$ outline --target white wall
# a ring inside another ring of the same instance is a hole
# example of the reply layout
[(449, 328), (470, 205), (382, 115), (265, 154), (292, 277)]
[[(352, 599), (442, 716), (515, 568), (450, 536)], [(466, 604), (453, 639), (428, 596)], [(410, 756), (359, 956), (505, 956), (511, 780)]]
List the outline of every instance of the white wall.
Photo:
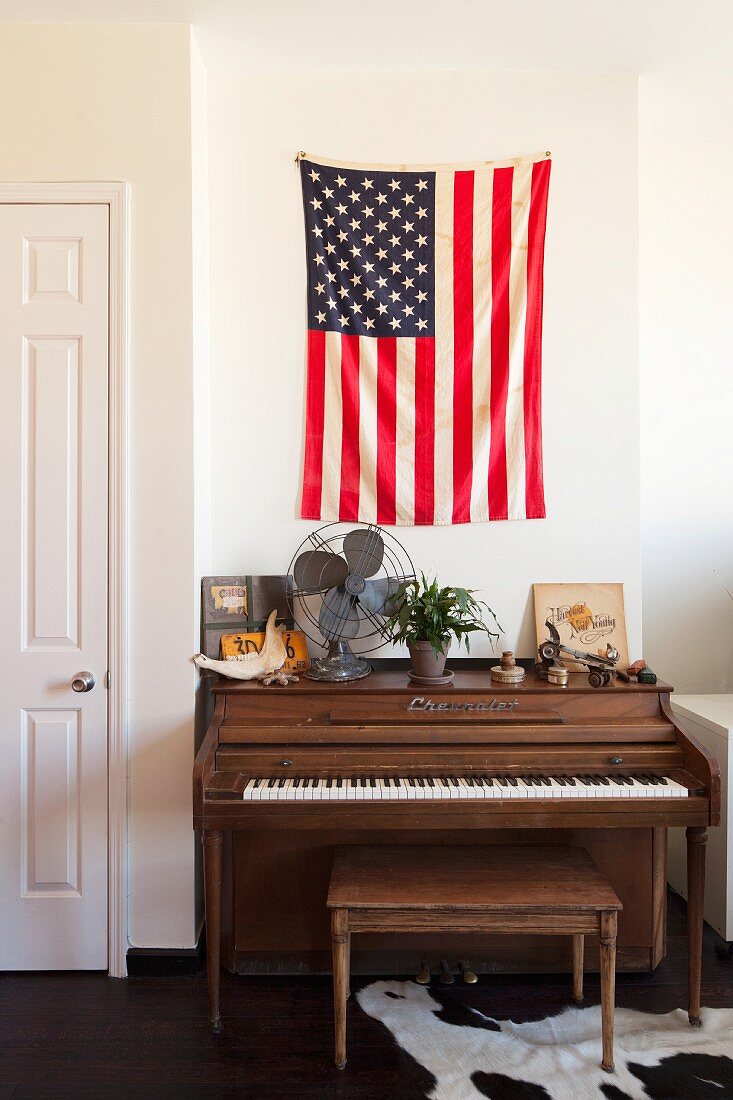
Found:
[(642, 400), (642, 489), (644, 654), (649, 663), (682, 692), (730, 692), (733, 688), (733, 436), (730, 422), (733, 405), (733, 222), (730, 193), (733, 170), (733, 77), (714, 72), (681, 71), (647, 74), (640, 79), (640, 340)]
[(138, 946), (190, 946), (195, 942), (194, 867), (195, 840), (191, 827), (191, 776), (195, 674), (189, 659), (197, 644), (194, 550), (191, 129), (189, 31), (187, 26), (31, 26), (0, 27), (0, 178), (7, 180), (125, 180), (131, 184), (131, 492), (132, 502), (131, 567), (130, 896), (130, 941)]
[(419, 567), (434, 567), (442, 581), (481, 588), (507, 631), (503, 644), (528, 657), (535, 648), (529, 586), (536, 580), (624, 581), (632, 655), (640, 652), (639, 430), (637, 338), (637, 105), (635, 77), (513, 73), (339, 74), (325, 68), (317, 75), (209, 76), (209, 130), (211, 196), (212, 352), (213, 561), (220, 572), (284, 572), (297, 545), (314, 524), (296, 520), (302, 440), (305, 305), (302, 209), (294, 157), (299, 148), (344, 159), (382, 162), (475, 161), (549, 149), (554, 152), (547, 234), (544, 363), (545, 472), (548, 520), (427, 529), (394, 529)]

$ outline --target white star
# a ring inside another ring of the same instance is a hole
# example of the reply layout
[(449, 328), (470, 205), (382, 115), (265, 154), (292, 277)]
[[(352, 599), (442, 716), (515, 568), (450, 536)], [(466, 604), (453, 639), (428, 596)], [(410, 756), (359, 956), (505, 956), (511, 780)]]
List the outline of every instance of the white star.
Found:
[(364, 268), (367, 273), (371, 273), (371, 272), (374, 268), (374, 264), (370, 262), (366, 262), (364, 265)]
[(386, 259), (387, 255), (387, 254), (386, 250), (380, 248), (377, 252), (376, 254), (379, 259)]
[(336, 246), (332, 243), (330, 242), (326, 244), (325, 249), (326, 247), (326, 252), (330, 254), (334, 253), (336, 250)]
[(324, 197), (329, 199), (332, 197), (334, 193), (333, 189), (327, 188), (328, 187), (324, 188)]
[(410, 194), (406, 194), (403, 196), (403, 200), (406, 205), (411, 204), (412, 204), (414, 200), (414, 196)]
[(339, 187), (344, 186), (345, 186), (347, 182), (345, 178), (339, 175), (337, 175), (336, 179), (336, 183)]
[(383, 204), (387, 202), (387, 197), (384, 193), (379, 193), (377, 196), (377, 201), (379, 204)]
[(312, 169), (309, 174), (313, 182), (317, 181), (320, 177), (318, 173), (313, 169)]
[(320, 294), (325, 293), (325, 284), (319, 282), (315, 287), (316, 292)]
[(344, 260), (343, 259), (338, 262), (338, 266), (342, 271), (347, 269), (348, 267), (348, 263)]
[(313, 198), (311, 201), (311, 205), (313, 206), (314, 210), (319, 209), (320, 209), (322, 204), (320, 200)]
[(427, 326), (427, 321), (423, 319), (418, 319), (417, 324), (418, 329), (422, 330), (426, 328)]
[(425, 190), (428, 185), (427, 181), (422, 179), (417, 181), (417, 189), (421, 191)]
[(317, 316), (319, 324), (320, 323), (325, 323), (326, 319), (326, 314), (322, 312), (318, 312)]
[(330, 284), (331, 283), (335, 281), (336, 277), (335, 273), (329, 271), (329, 272), (325, 273), (328, 280)]
[(395, 291), (393, 291), (389, 296), (393, 302), (399, 301), (401, 297), (400, 293)]
[(352, 189), (352, 192), (348, 195), (352, 202), (358, 202), (361, 194)]
[(392, 218), (399, 217), (400, 215), (400, 211), (396, 207), (392, 207), (389, 212)]
[(415, 281), (411, 278), (407, 277), (403, 281), (402, 285), (407, 289), (411, 288)]
[(400, 188), (400, 182), (394, 179), (392, 179), (389, 184), (389, 186), (393, 192)]
[(332, 298), (327, 299), (327, 304), (329, 308), (334, 309), (336, 308), (336, 303), (334, 299)]
[(417, 265), (417, 273), (420, 275), (427, 273), (427, 265), (421, 263)]
[(405, 232), (409, 232), (413, 231), (414, 227), (414, 223), (413, 223), (406, 221), (403, 226), (403, 228)]
[(344, 287), (340, 287), (338, 293), (340, 298), (342, 299), (348, 296), (348, 290)]
[(414, 311), (414, 307), (410, 306), (405, 306), (404, 310), (403, 311), (406, 316), (410, 316), (412, 315)]
[(349, 318), (344, 315), (339, 315), (339, 321), (343, 328), (344, 327), (349, 324)]
[(417, 216), (422, 219), (427, 216), (427, 209), (420, 206), (416, 212)]
[(364, 217), (369, 217), (373, 216), (374, 210), (372, 207), (367, 206), (363, 209), (362, 213)]
[(362, 182), (362, 186), (366, 189), (372, 189), (374, 180), (366, 178)]
[(393, 330), (395, 330), (400, 327), (400, 321), (394, 316), (389, 323)]
[(390, 245), (397, 246), (400, 242), (400, 238), (393, 234), (389, 241)]
[(345, 231), (341, 230), (340, 230), (338, 234), (338, 239), (342, 242), (346, 241), (348, 238), (348, 236)]
[(427, 243), (427, 237), (423, 235), (418, 235), (417, 239), (417, 243), (419, 247), (425, 246)]
[(350, 223), (351, 229), (355, 231), (360, 228), (360, 222), (355, 219), (352, 219)]
[(366, 234), (363, 238), (363, 243), (368, 246), (373, 244), (374, 240), (373, 235)]
[(317, 254), (314, 258), (314, 260), (317, 265), (322, 265), (325, 261), (323, 255)]
[(427, 293), (421, 290), (418, 293), (417, 298), (418, 302), (423, 302), (427, 300)]
[(387, 229), (387, 223), (383, 221), (379, 221), (377, 224), (377, 230), (380, 231), (386, 231)]
[(406, 262), (407, 261), (412, 260), (414, 256), (414, 252), (410, 250), (406, 250), (403, 254), (403, 256)]
[(386, 286), (387, 284), (387, 279), (382, 276), (380, 276), (377, 280), (377, 284), (380, 288)]
[(361, 276), (357, 274), (355, 274), (351, 277), (351, 281), (354, 286), (355, 286), (361, 283)]
[(322, 228), (318, 226), (314, 226), (312, 231), (316, 237), (320, 238), (322, 235)]
[(356, 314), (360, 313), (362, 308), (361, 304), (357, 303), (354, 303), (352, 308), (354, 313)]
[(332, 215), (327, 215), (324, 220), (327, 227), (333, 226), (335, 220)]
[(336, 207), (338, 213), (342, 215), (346, 214), (347, 212), (347, 207), (342, 204), (338, 204)]
[(365, 297), (367, 300), (371, 300), (374, 296), (375, 292), (370, 288), (366, 288), (365, 291)]
[(393, 262), (390, 266), (389, 270), (390, 270), (392, 274), (398, 274), (401, 270), (401, 266)]
[(357, 246), (352, 246), (350, 250), (351, 253), (353, 257), (356, 257), (361, 255), (361, 249), (356, 247)]
[(385, 304), (381, 303), (380, 303), (377, 308), (378, 308), (378, 312), (381, 314), (388, 312), (388, 308)]
[(365, 320), (365, 326), (368, 331), (374, 327), (374, 321), (372, 318), (368, 318), (366, 319)]

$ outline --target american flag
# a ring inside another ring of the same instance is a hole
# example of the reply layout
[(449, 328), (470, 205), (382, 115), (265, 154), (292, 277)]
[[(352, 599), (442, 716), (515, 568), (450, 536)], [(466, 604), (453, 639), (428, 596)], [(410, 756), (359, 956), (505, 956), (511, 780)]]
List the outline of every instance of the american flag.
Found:
[(475, 165), (389, 168), (326, 162), (303, 154), (300, 163), (305, 217), (308, 278), (308, 334), (305, 448), (301, 516), (308, 519), (365, 521), (388, 525), (438, 525), (545, 517), (542, 461), (541, 356), (544, 240), (550, 167), (549, 155)]

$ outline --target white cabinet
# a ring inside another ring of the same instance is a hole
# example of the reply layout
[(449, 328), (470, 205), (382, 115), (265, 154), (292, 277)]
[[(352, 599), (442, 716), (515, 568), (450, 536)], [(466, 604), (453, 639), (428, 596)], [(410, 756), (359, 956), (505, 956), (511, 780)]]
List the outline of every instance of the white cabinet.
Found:
[[(721, 824), (708, 830), (704, 918), (727, 941), (733, 941), (733, 840), (730, 833), (733, 823), (730, 800), (733, 790), (733, 694), (711, 694), (707, 695), (672, 695), (671, 700), (673, 710), (680, 725), (718, 759), (721, 775)], [(685, 833), (683, 829), (669, 829), (668, 880), (673, 889), (686, 898), (686, 852)]]

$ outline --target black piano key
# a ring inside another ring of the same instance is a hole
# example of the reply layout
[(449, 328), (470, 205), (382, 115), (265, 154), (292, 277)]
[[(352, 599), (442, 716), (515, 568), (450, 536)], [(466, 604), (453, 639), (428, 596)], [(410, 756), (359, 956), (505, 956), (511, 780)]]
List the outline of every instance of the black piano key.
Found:
[(418, 776), (417, 781), (417, 785), (422, 788), (424, 788), (426, 784), (424, 778)]
[(601, 786), (600, 779), (595, 775), (589, 775), (588, 777), (592, 785), (597, 786)]
[(280, 778), (277, 783), (278, 787), (278, 788), (282, 788), (285, 786), (286, 780), (285, 778)]
[(648, 776), (644, 775), (639, 775), (635, 777), (636, 781), (644, 785), (651, 785), (651, 782)]
[(491, 787), (493, 786), (495, 781), (492, 777), (488, 776), (482, 776), (481, 781), (484, 786)]
[(568, 786), (566, 779), (562, 776), (554, 776), (554, 781), (558, 784), (562, 786)]
[(371, 776), (369, 780), (370, 785), (372, 788), (376, 788), (376, 781), (375, 777)]
[(516, 777), (511, 776), (507, 776), (506, 778), (508, 783), (515, 787), (519, 786), (518, 785), (518, 781)]
[(428, 785), (432, 788), (434, 788), (436, 784), (435, 785), (435, 780), (432, 778), (428, 777), (427, 780)]
[(277, 781), (278, 780), (274, 777), (270, 779), (269, 779), (267, 784), (268, 788), (272, 788), (276, 785)]
[(578, 784), (576, 777), (572, 776), (568, 776), (564, 776), (566, 783), (570, 786), (577, 786)]
[(333, 785), (333, 781), (331, 777), (330, 776), (327, 780), (326, 785), (327, 785), (327, 789), (331, 789)]
[(263, 781), (260, 777), (254, 781), (253, 788), (254, 789), (258, 788), (262, 785)]
[(358, 781), (355, 777), (350, 780), (350, 784), (352, 788), (356, 788), (358, 785)]
[(384, 777), (382, 783), (383, 781), (384, 786), (388, 788), (391, 786), (392, 781), (390, 777)]
[(552, 782), (550, 778), (546, 776), (541, 776), (540, 781), (541, 785), (547, 786), (551, 786)]
[(449, 777), (448, 781), (454, 788), (458, 788), (460, 785), (458, 779), (455, 777)]
[(366, 780), (364, 777), (360, 777), (359, 782), (360, 787), (363, 789), (366, 787)]
[(587, 775), (581, 775), (577, 777), (583, 785), (588, 786), (592, 785), (591, 781), (591, 777)]
[(413, 777), (409, 777), (407, 782), (411, 785), (409, 786), (415, 787), (417, 786), (417, 782), (415, 778)]
[(598, 776), (597, 778), (602, 785), (609, 786), (610, 784), (610, 780), (608, 777), (604, 776)]
[(337, 788), (341, 788), (343, 784), (343, 779), (340, 777), (336, 779), (336, 784)]
[(650, 773), (647, 777), (653, 785), (660, 785), (659, 777), (655, 775)]
[(496, 780), (499, 785), (503, 787), (508, 787), (508, 780), (506, 776), (499, 776)]
[(658, 782), (661, 785), (668, 785), (668, 781), (666, 777), (662, 776), (657, 776)]

